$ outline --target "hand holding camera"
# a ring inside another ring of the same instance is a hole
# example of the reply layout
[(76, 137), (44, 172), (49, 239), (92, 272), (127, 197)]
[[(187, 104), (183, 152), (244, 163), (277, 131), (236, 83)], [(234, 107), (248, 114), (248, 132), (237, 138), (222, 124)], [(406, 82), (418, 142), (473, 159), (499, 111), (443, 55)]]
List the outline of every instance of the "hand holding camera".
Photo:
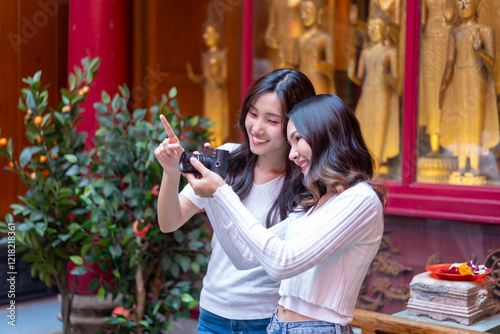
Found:
[[(227, 160), (224, 159), (228, 154), (228, 152), (224, 150), (219, 150), (206, 148), (203, 150), (205, 155), (189, 153), (183, 154), (181, 162), (180, 168), (190, 172), (183, 172), (183, 175), (188, 181), (192, 187), (197, 196), (211, 198), (218, 188), (226, 184), (220, 173), (224, 174), (227, 169)], [(219, 160), (221, 164), (219, 167)], [(220, 168), (224, 165), (223, 169)]]
[(193, 173), (196, 177), (201, 177), (201, 175), (192, 165), (190, 161), (191, 156), (197, 159), (208, 169), (218, 174), (224, 179), (226, 175), (227, 171), (228, 163), (229, 151), (207, 147), (204, 147), (201, 152), (201, 154), (197, 154), (189, 152), (182, 153), (179, 163), (179, 170), (184, 173)]

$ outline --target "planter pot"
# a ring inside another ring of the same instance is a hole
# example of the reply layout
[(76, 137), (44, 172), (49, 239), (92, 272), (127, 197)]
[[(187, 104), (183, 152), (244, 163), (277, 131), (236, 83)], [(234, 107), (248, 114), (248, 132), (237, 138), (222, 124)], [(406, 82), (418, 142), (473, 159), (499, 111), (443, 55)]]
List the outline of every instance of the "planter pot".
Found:
[[(112, 300), (112, 296), (109, 295), (101, 300), (98, 299), (97, 295), (81, 294), (75, 294), (73, 299), (72, 310), (70, 317), (70, 322), (74, 330), (73, 334), (91, 334), (100, 329), (106, 330), (107, 329), (111, 330), (115, 327), (106, 323), (104, 318), (110, 316), (113, 310), (118, 304), (117, 300)], [(62, 316), (60, 312), (57, 319), (62, 320)], [(58, 295), (59, 302), (61, 303), (61, 295)]]

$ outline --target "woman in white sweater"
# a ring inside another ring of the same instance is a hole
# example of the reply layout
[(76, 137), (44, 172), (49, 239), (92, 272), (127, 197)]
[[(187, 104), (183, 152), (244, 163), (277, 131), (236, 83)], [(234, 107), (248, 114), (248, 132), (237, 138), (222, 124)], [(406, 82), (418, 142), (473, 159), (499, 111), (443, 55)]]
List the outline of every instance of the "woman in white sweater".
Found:
[[(286, 218), (303, 196), (310, 196), (301, 182), (297, 179), (297, 175), (301, 175), (299, 168), (287, 159), (289, 148), (284, 135), (287, 113), (299, 102), (315, 94), (312, 84), (306, 76), (300, 72), (288, 69), (278, 69), (259, 79), (249, 90), (242, 104), (240, 118), (238, 124), (243, 136), (242, 144), (224, 144), (219, 148), (231, 151), (226, 179), (227, 183), (233, 187), (235, 194), (249, 212), (261, 222), (263, 228), (269, 227)], [(220, 244), (215, 234), (212, 240), (212, 254), (204, 280), (200, 300), (200, 315), (198, 325), (198, 333), (214, 333), (218, 334), (235, 333), (252, 334), (265, 333), (271, 315), (277, 305), (279, 283), (271, 279), (261, 266), (255, 266), (251, 270), (243, 271), (236, 269)], [(160, 227), (163, 232), (172, 232), (179, 228), (198, 211), (206, 209), (209, 219), (213, 225), (223, 224), (219, 215), (213, 215), (210, 203), (206, 204), (201, 197), (196, 196), (188, 184), (179, 195), (179, 158), (184, 150), (165, 118), (160, 116), (169, 137), (155, 149), (155, 156), (164, 169), (158, 202), (158, 216)]]
[(297, 210), (281, 223), (269, 229), (263, 228), (257, 219), (248, 212), (230, 187), (216, 174), (208, 170), (197, 159), (191, 158), (192, 165), (201, 172), (203, 178), (197, 179), (192, 175), (186, 175), (195, 192), (211, 204), (212, 214), (222, 217), (213, 226), (217, 236), (236, 267), (240, 269), (246, 269), (261, 265), (274, 280), (281, 280), (279, 305), (267, 329), (267, 333), (352, 333), (349, 323), (352, 319), (359, 290), (370, 264), (378, 249), (383, 233), (383, 215), (385, 199), (385, 188), (370, 181), (373, 174), (373, 159), (366, 147), (356, 117), (338, 97), (331, 93), (312, 97), (296, 105), (290, 113), (287, 128), (287, 138), (291, 146), (289, 158), (302, 169), (304, 183), (314, 198), (301, 202), (301, 210)]

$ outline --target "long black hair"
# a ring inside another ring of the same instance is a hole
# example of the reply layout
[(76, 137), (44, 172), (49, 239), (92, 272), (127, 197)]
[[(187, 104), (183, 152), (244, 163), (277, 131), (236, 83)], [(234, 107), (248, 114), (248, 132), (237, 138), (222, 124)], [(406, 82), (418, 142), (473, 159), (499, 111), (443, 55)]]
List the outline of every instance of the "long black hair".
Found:
[[(296, 104), (305, 99), (315, 95), (315, 90), (310, 80), (301, 72), (289, 69), (277, 69), (262, 77), (254, 83), (247, 93), (242, 103), (238, 125), (243, 135), (243, 140), (239, 148), (232, 152), (229, 159), (228, 172), (226, 179), (227, 183), (231, 185), (236, 194), (243, 200), (249, 193), (253, 184), (254, 170), (258, 156), (251, 152), (249, 138), (245, 126), (245, 120), (249, 110), (261, 96), (267, 93), (276, 93), (280, 100), (283, 113), (283, 133), (286, 138), (286, 115)], [(284, 220), (304, 197), (310, 196), (302, 183), (300, 169), (288, 159), (283, 162), (286, 166), (283, 186), (278, 196), (267, 215), (266, 224), (268, 228), (276, 221)]]
[(385, 206), (385, 189), (383, 185), (372, 182), (374, 160), (366, 145), (362, 135), (359, 123), (355, 115), (339, 97), (333, 94), (321, 94), (310, 98), (296, 105), (288, 115), (300, 135), (310, 145), (312, 154), (310, 161), (309, 171), (304, 178), (304, 184), (314, 197), (301, 203), (303, 209), (307, 209), (316, 204), (320, 197), (326, 193), (328, 187), (333, 187), (337, 194), (360, 182), (366, 182), (370, 184), (377, 194), (383, 205)]

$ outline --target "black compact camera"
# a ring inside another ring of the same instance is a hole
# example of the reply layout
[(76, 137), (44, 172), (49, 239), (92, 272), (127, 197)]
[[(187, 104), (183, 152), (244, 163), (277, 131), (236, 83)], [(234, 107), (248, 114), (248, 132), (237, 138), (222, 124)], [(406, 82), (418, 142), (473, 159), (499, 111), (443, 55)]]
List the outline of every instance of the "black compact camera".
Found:
[(227, 172), (229, 152), (230, 151), (213, 148), (204, 148), (201, 150), (201, 154), (197, 154), (190, 152), (183, 152), (180, 158), (179, 164), (179, 168), (181, 172), (188, 173), (192, 173), (198, 176), (202, 176), (192, 165), (189, 160), (192, 156), (196, 158), (208, 169), (220, 175), (224, 179)]

